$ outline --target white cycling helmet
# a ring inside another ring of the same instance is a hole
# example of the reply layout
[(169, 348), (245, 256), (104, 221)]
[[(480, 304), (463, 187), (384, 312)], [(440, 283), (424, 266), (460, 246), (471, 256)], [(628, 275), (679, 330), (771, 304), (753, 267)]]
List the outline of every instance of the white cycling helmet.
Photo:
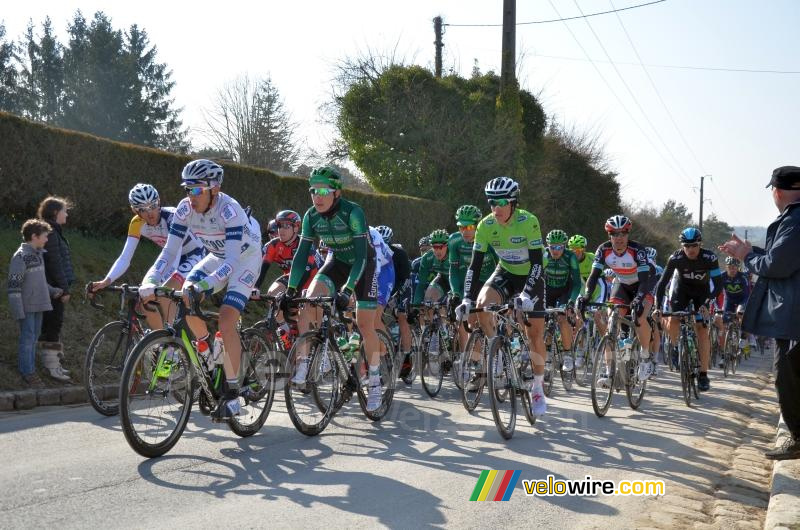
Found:
[(221, 185), (223, 180), (223, 168), (218, 164), (212, 161), (205, 159), (200, 159), (189, 162), (182, 171), (182, 187), (198, 186), (202, 185), (212, 187)]
[(150, 208), (158, 205), (160, 200), (159, 195), (155, 187), (149, 184), (137, 183), (129, 192), (128, 198), (130, 204), (134, 209), (145, 208)]
[(379, 233), (384, 241), (387, 245), (391, 243), (393, 236), (393, 230), (388, 226), (384, 225), (376, 226), (376, 229)]
[(615, 215), (609, 218), (608, 218), (605, 224), (605, 228), (606, 232), (615, 232), (617, 231), (630, 232), (632, 227), (632, 223), (629, 218), (624, 215)]
[(507, 199), (516, 200), (519, 195), (519, 186), (516, 181), (508, 177), (503, 176), (492, 179), (485, 185), (485, 194), (488, 199), (499, 199), (503, 198)]

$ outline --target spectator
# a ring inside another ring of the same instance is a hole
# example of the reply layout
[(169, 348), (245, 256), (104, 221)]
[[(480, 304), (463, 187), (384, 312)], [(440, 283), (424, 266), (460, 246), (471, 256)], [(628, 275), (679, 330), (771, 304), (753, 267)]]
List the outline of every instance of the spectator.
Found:
[(70, 203), (65, 199), (58, 197), (51, 196), (46, 198), (39, 204), (38, 217), (50, 224), (53, 230), (45, 246), (44, 260), (47, 283), (62, 290), (62, 295), (52, 301), (53, 309), (44, 313), (43, 317), (40, 349), (44, 359), (55, 359), (55, 362), (45, 365), (51, 377), (57, 380), (66, 382), (70, 381), (69, 374), (60, 364), (64, 357), (63, 348), (60, 338), (65, 305), (70, 299), (69, 289), (76, 279), (74, 273), (71, 258), (69, 245), (62, 232), (62, 225), (66, 223)]
[(774, 170), (772, 177), (767, 187), (771, 187), (774, 202), (780, 212), (778, 218), (768, 227), (765, 249), (757, 248), (733, 235), (733, 239), (720, 246), (720, 250), (743, 261), (748, 270), (758, 276), (745, 311), (742, 328), (746, 332), (776, 339), (774, 367), (776, 388), (781, 411), (787, 427), (791, 435), (782, 446), (766, 453), (767, 458), (779, 460), (800, 458), (800, 342), (800, 276), (800, 167), (784, 166)]
[[(10, 262), (8, 284), (9, 306), (12, 317), (19, 322), (20, 334), (18, 349), (18, 367), (24, 381), (32, 387), (43, 387), (42, 383), (35, 372), (35, 355), (37, 339), (41, 331), (43, 312), (52, 310), (51, 298), (62, 296), (63, 290), (47, 285), (43, 255), (51, 228), (49, 224), (36, 218), (24, 222), (21, 231), (23, 242), (19, 248), (13, 255)], [(43, 358), (44, 366), (58, 364), (58, 358), (51, 359)]]

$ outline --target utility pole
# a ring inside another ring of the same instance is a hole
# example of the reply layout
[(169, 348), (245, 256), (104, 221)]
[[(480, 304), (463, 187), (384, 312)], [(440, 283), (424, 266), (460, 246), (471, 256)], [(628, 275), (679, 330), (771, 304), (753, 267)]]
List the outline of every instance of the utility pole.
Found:
[(516, 15), (516, 0), (503, 0), (503, 20), (502, 43), (501, 70), (501, 83), (500, 88), (501, 94), (507, 88), (512, 86), (516, 83), (515, 76), (515, 37)]
[(748, 237), (748, 229), (745, 229), (745, 241), (747, 241)]
[(442, 33), (443, 23), (442, 16), (438, 16), (433, 19), (435, 35), (435, 77), (440, 79), (442, 76), (442, 49), (444, 45), (442, 41), (443, 31)]
[(707, 175), (701, 176), (700, 189), (700, 195), (699, 218), (699, 228), (702, 233), (703, 221), (703, 215), (704, 193), (704, 180)]

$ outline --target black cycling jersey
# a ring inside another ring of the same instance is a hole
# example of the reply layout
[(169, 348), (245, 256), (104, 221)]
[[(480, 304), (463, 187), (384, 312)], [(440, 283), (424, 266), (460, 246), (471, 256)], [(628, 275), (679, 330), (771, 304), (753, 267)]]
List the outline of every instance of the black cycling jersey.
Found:
[[(676, 269), (678, 273), (678, 288), (682, 287), (686, 290), (695, 293), (709, 293), (707, 298), (714, 298), (721, 292), (722, 284), (719, 277), (722, 273), (720, 269), (717, 256), (709, 250), (702, 248), (697, 258), (693, 260), (688, 258), (682, 248), (670, 256), (663, 274), (656, 287), (656, 307), (661, 307), (666, 288)], [(713, 293), (709, 284), (712, 279), (714, 284)]]
[(393, 289), (391, 294), (395, 294), (398, 291), (408, 287), (405, 283), (409, 280), (411, 273), (411, 264), (409, 260), (408, 255), (401, 245), (393, 244), (390, 247), (393, 253), (392, 257), (395, 273), (395, 280)]

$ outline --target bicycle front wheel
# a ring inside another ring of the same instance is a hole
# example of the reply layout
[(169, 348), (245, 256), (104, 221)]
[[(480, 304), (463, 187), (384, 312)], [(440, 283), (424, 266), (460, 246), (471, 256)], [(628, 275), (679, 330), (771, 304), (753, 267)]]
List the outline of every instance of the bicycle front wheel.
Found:
[[(612, 342), (609, 336), (603, 337), (594, 353), (593, 360), (593, 367), (591, 385), (591, 392), (592, 404), (595, 414), (599, 417), (603, 417), (607, 412), (610, 406), (613, 394), (613, 383), (616, 366), (615, 357), (615, 353), (612, 346)], [(605, 352), (608, 347), (611, 357), (610, 361), (606, 361)]]
[[(442, 385), (444, 372), (442, 368), (442, 361), (444, 357), (444, 348), (440, 337), (433, 337), (433, 333), (439, 333), (435, 330), (433, 325), (429, 325), (424, 330), (420, 341), (421, 347), (420, 356), (421, 360), (420, 373), (421, 382), (426, 393), (432, 398), (436, 397), (441, 389)], [(435, 347), (431, 347), (431, 340), (435, 340), (438, 344), (434, 344)]]
[(184, 431), (191, 411), (194, 368), (190, 364), (188, 353), (182, 343), (167, 330), (159, 330), (147, 334), (132, 351), (124, 367), (120, 384), (120, 412), (122, 429), (129, 444), (140, 455), (150, 458), (163, 455), (175, 445)]
[(240, 415), (232, 417), (228, 422), (230, 429), (236, 434), (242, 437), (250, 436), (258, 432), (265, 422), (271, 410), (274, 400), (277, 375), (278, 356), (268, 345), (259, 330), (247, 330), (242, 333), (242, 359), (248, 359), (239, 399), (240, 405)]
[[(316, 436), (324, 430), (337, 410), (336, 405), (342, 389), (340, 371), (343, 369), (336, 360), (333, 342), (323, 337), (316, 331), (310, 331), (300, 335), (295, 342), (287, 358), (284, 373), (288, 379), (284, 387), (284, 394), (287, 411), (293, 424), (298, 431), (307, 436)], [(304, 369), (306, 372), (305, 377), (300, 377)]]
[[(468, 412), (472, 412), (477, 406), (480, 401), (486, 382), (485, 375), (487, 372), (484, 364), (487, 353), (487, 340), (482, 330), (479, 328), (472, 331), (467, 342), (460, 369), (462, 375), (463, 385), (461, 391), (463, 405)], [(472, 358), (477, 356), (479, 360), (475, 361)]]
[(689, 347), (686, 337), (682, 337), (678, 339), (679, 349), (679, 362), (682, 392), (684, 400), (687, 406), (691, 406), (691, 380), (693, 376), (691, 369), (689, 355)]
[(514, 433), (516, 418), (516, 391), (514, 387), (513, 368), (513, 361), (504, 338), (497, 336), (490, 341), (488, 360), (489, 367), (488, 380), (488, 387), (495, 425), (503, 438), (510, 439)]
[[(589, 335), (587, 327), (582, 327), (578, 332), (574, 340), (574, 353), (576, 365), (575, 370), (575, 379), (578, 385), (584, 387), (589, 384), (592, 371), (592, 357), (589, 345)], [(577, 364), (580, 358), (582, 365), (579, 369)]]
[(547, 357), (545, 361), (545, 368), (543, 386), (543, 391), (546, 397), (550, 397), (553, 384), (553, 377), (556, 362), (560, 362), (557, 358), (558, 354), (556, 337), (554, 335), (551, 330), (546, 330), (545, 333), (544, 338), (546, 353)]
[(104, 416), (113, 416), (119, 414), (119, 386), (125, 361), (130, 351), (134, 348), (141, 338), (141, 334), (124, 321), (114, 321), (107, 324), (96, 333), (87, 350), (84, 366), (84, 379), (89, 401), (95, 410)]
[(641, 345), (637, 337), (632, 344), (631, 360), (626, 363), (628, 372), (627, 375), (626, 394), (630, 406), (633, 410), (637, 410), (640, 406), (646, 390), (647, 380), (639, 380), (638, 367), (641, 360)]

